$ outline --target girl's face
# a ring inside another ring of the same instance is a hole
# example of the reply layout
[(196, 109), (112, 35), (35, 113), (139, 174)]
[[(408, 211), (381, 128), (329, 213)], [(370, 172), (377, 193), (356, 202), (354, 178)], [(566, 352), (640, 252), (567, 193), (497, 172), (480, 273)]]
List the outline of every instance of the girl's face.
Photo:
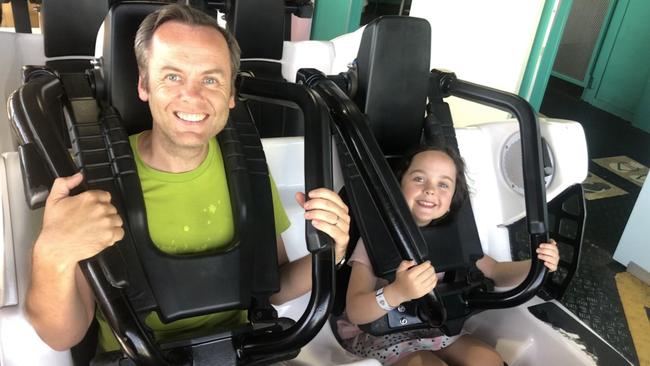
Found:
[(456, 178), (457, 174), (454, 162), (446, 153), (439, 151), (423, 151), (414, 156), (409, 167), (403, 176), (401, 182), (401, 190), (413, 216), (418, 226), (426, 226), (433, 220), (441, 217), (449, 211), (456, 184)]

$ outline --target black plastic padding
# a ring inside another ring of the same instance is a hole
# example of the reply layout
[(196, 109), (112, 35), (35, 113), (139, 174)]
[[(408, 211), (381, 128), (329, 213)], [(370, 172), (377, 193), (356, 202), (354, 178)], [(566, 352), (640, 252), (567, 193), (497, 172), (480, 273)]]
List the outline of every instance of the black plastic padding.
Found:
[(134, 36), (140, 24), (148, 14), (165, 4), (153, 2), (128, 2), (117, 4), (110, 9), (104, 22), (104, 37), (102, 62), (103, 78), (104, 76), (108, 104), (112, 105), (119, 113), (129, 135), (146, 130), (151, 128), (151, 116), (148, 104), (139, 99), (137, 90), (138, 72), (137, 64), (133, 48), (134, 44)]
[(483, 253), (470, 202), (467, 199), (459, 208), (457, 212), (446, 219), (444, 219), (434, 225), (422, 228), (422, 233), (427, 243), (427, 251), (426, 258), (430, 260), (437, 272), (444, 272), (466, 267), (468, 263), (473, 263), (482, 257)]
[[(263, 217), (272, 217), (272, 207), (261, 207), (253, 203), (268, 198), (270, 203), (270, 192), (253, 191), (251, 184), (247, 178), (248, 172), (255, 169), (247, 162), (238, 133), (232, 125), (228, 125), (218, 136), (219, 144), (223, 154), (228, 178), (231, 201), (238, 203), (232, 205), (237, 237), (227, 250), (214, 253), (189, 256), (170, 256), (159, 251), (150, 241), (147, 229), (146, 213), (142, 210), (144, 206), (137, 176), (123, 183), (127, 186), (125, 201), (131, 226), (145, 229), (133, 233), (141, 261), (158, 305), (159, 317), (166, 322), (186, 317), (226, 310), (248, 308), (251, 299), (245, 295), (252, 290), (251, 272), (240, 267), (244, 258), (255, 258), (253, 250), (249, 243), (261, 243), (267, 240), (276, 241), (272, 221), (269, 228), (258, 222), (254, 225), (258, 230), (245, 230), (257, 221), (251, 219), (251, 213), (259, 211)], [(276, 268), (269, 267), (269, 263), (278, 263), (274, 251), (268, 251), (266, 265), (258, 264), (258, 268), (271, 279), (263, 291), (270, 294), (280, 289)], [(239, 120), (237, 124), (252, 123), (252, 121)], [(266, 186), (268, 190), (268, 173), (266, 172)], [(234, 279), (231, 273), (239, 273)]]
[(249, 58), (258, 58), (280, 60), (282, 56), (285, 20), (284, 16), (285, 12), (285, 5), (284, 0), (266, 0), (262, 1), (254, 0), (232, 0), (230, 9), (227, 14), (227, 20), (228, 28), (236, 38), (240, 46), (242, 59)]
[[(358, 75), (358, 91), (354, 99), (358, 106), (367, 116), (374, 135), (385, 155), (401, 155), (404, 151), (418, 143), (421, 135), (423, 114), (426, 103), (428, 82), (427, 77), (430, 67), (430, 55), (431, 33), (429, 23), (423, 19), (410, 17), (384, 16), (369, 24), (364, 31), (357, 57)], [(404, 55), (397, 62), (394, 55)]]
[[(360, 177), (370, 193), (371, 199), (376, 205), (382, 225), (389, 230), (390, 238), (400, 253), (401, 258), (408, 258), (420, 263), (424, 261), (421, 249), (426, 245), (422, 236), (412, 217), (400, 190), (399, 185), (383, 156), (382, 152), (369, 127), (369, 122), (354, 103), (345, 95), (333, 81), (326, 79), (320, 71), (312, 69), (300, 69), (298, 79), (313, 88), (325, 101), (330, 109), (336, 131), (359, 173), (352, 176), (343, 175), (347, 185), (356, 177)], [(424, 304), (419, 308), (421, 317), (432, 326), (441, 326), (446, 318), (446, 312), (435, 289), (420, 300)], [(358, 208), (355, 194), (348, 190), (353, 212), (357, 215), (364, 215)], [(369, 230), (374, 230), (374, 227), (365, 227), (359, 223), (359, 227), (363, 237), (368, 238)], [(366, 248), (373, 259), (372, 244)], [(357, 222), (360, 223), (360, 216), (356, 216)]]
[(282, 76), (282, 64), (276, 61), (254, 60), (241, 60), (240, 72), (245, 74), (249, 74), (255, 77), (280, 81), (284, 81), (284, 78)]
[(104, 17), (108, 11), (108, 0), (43, 0), (41, 7), (41, 28), (43, 36), (45, 57), (69, 56), (94, 56), (96, 36)]
[[(65, 119), (63, 111), (67, 107), (63, 89), (60, 80), (54, 75), (38, 70), (38, 76), (31, 78), (29, 82), (12, 93), (8, 101), (8, 112), (14, 133), (21, 145), (26, 146), (19, 150), (23, 155), (21, 158), (22, 168), (26, 173), (25, 189), (27, 204), (34, 209), (43, 205), (54, 179), (59, 176), (69, 176), (75, 174), (78, 170), (67, 151), (67, 144), (63, 136), (65, 129)], [(50, 173), (26, 172), (32, 169), (41, 169), (46, 166)], [(52, 151), (52, 154), (44, 154), (43, 151)]]
[(577, 269), (583, 240), (586, 217), (586, 207), (584, 199), (584, 192), (581, 184), (575, 184), (566, 189), (552, 200), (548, 204), (550, 236), (557, 241), (561, 255), (557, 270), (548, 276), (543, 286), (540, 296), (547, 299), (553, 298), (558, 300), (562, 298)]
[(23, 185), (26, 199), (28, 206), (32, 209), (41, 208), (44, 204), (49, 194), (49, 190), (54, 179), (50, 173), (45, 161), (43, 160), (36, 147), (32, 142), (18, 146), (18, 150), (20, 162), (21, 171), (23, 178)]
[(45, 64), (47, 67), (57, 71), (61, 73), (73, 73), (82, 71), (93, 68), (90, 59), (69, 59), (67, 58), (65, 59), (47, 60)]

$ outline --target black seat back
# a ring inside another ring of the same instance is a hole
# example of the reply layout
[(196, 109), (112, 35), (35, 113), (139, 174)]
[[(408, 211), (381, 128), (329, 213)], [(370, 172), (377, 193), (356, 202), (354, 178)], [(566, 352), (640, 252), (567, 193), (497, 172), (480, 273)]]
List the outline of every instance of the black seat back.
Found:
[[(292, 7), (284, 0), (231, 0), (229, 9), (226, 15), (228, 29), (237, 39), (241, 49), (242, 60), (240, 69), (243, 74), (251, 74), (258, 78), (274, 80), (283, 80), (281, 59), (283, 54), (283, 46), (290, 23), (286, 19)], [(257, 127), (262, 137), (273, 137), (300, 136), (304, 135), (304, 118), (295, 109), (284, 106), (258, 101), (250, 101), (248, 105)]]
[(161, 3), (141, 1), (143, 2), (128, 2), (113, 6), (108, 13), (104, 22), (104, 37), (102, 53), (100, 61), (101, 67), (102, 89), (105, 94), (99, 97), (105, 98), (107, 104), (113, 106), (119, 113), (122, 121), (129, 135), (146, 130), (151, 128), (151, 116), (148, 104), (139, 99), (137, 90), (138, 74), (138, 69), (134, 51), (134, 37), (141, 21), (149, 14), (160, 7)]
[[(108, 0), (43, 0), (41, 8), (41, 29), (43, 36), (45, 56), (49, 58), (58, 57), (81, 56), (90, 57), (94, 56), (96, 36), (101, 24), (108, 10)], [(47, 60), (47, 66), (60, 72), (79, 72), (91, 67), (89, 59), (77, 58), (68, 58), (59, 60)]]
[[(418, 18), (390, 16), (380, 18), (368, 25), (363, 34), (357, 58), (358, 90), (355, 101), (366, 114), (372, 131), (386, 158), (391, 162), (399, 160), (404, 153), (421, 143), (424, 138), (425, 114), (429, 85), (429, 74), (431, 33), (428, 21)], [(445, 271), (465, 265), (483, 254), (469, 200), (463, 209), (440, 224), (422, 229), (428, 246), (419, 249), (434, 265), (438, 271)], [(374, 228), (361, 235), (371, 243), (366, 245), (374, 265), (376, 274), (389, 277), (402, 259), (394, 244), (385, 239), (390, 237), (384, 233), (382, 228)], [(364, 213), (364, 221), (368, 215)]]

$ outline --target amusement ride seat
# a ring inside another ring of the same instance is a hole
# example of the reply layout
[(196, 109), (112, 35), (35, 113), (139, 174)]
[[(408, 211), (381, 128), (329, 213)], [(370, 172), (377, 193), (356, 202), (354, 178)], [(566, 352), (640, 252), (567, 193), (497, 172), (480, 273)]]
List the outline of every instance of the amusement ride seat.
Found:
[[(112, 201), (124, 219), (125, 237), (115, 245), (79, 264), (92, 287), (99, 307), (120, 342), (123, 354), (139, 365), (209, 365), (262, 364), (294, 357), (325, 323), (332, 300), (334, 265), (330, 239), (306, 224), (307, 247), (312, 253), (312, 293), (305, 314), (297, 321), (278, 318), (268, 298), (280, 289), (268, 170), (255, 125), (246, 106), (247, 101), (259, 99), (294, 105), (301, 109), (305, 120), (305, 189), (331, 186), (330, 138), (326, 108), (305, 86), (242, 76), (239, 81), (237, 105), (231, 112), (227, 125), (217, 138), (224, 157), (236, 230), (235, 240), (223, 251), (187, 256), (169, 256), (158, 251), (149, 237), (142, 193), (128, 139), (129, 135), (149, 128), (151, 121), (147, 105), (136, 99), (137, 72), (132, 37), (143, 18), (162, 4), (151, 2), (125, 2), (112, 5), (105, 21), (104, 55), (96, 72), (59, 75), (46, 68), (25, 69), (25, 85), (13, 94), (8, 105), (18, 140), (27, 199), (31, 207), (41, 206), (55, 177), (72, 175), (80, 168), (84, 173), (84, 189), (102, 189), (111, 193)], [(238, 329), (220, 329), (217, 333), (159, 343), (144, 324), (144, 318), (154, 310), (164, 322), (231, 309), (248, 309), (250, 323)], [(128, 363), (123, 355), (96, 355), (95, 364)]]
[[(326, 77), (316, 70), (300, 70), (299, 80), (316, 90), (328, 104), (338, 135), (337, 146), (344, 170), (345, 188), (356, 224), (366, 246), (376, 276), (391, 280), (401, 259), (412, 259), (419, 263), (428, 259), (438, 271), (445, 272), (445, 277), (433, 293), (390, 312), (382, 318), (364, 327), (366, 331), (378, 335), (404, 330), (435, 326), (448, 335), (458, 334), (467, 318), (483, 309), (512, 307), (530, 300), (542, 286), (547, 269), (534, 258), (529, 274), (522, 284), (506, 292), (494, 292), (490, 281), (473, 264), (484, 255), (470, 201), (466, 200), (457, 213), (448, 217), (439, 224), (419, 230), (412, 219), (389, 164), (418, 144), (439, 141), (458, 151), (458, 146), (449, 109), (443, 99), (451, 94), (507, 111), (517, 117), (521, 129), (528, 238), (531, 254), (539, 244), (549, 239), (549, 231), (556, 232), (556, 227), (549, 227), (544, 186), (542, 146), (536, 114), (526, 101), (517, 96), (459, 80), (452, 74), (429, 69), (431, 34), (428, 22), (419, 18), (387, 16), (371, 22), (364, 31), (354, 67), (343, 75)], [(342, 312), (347, 278), (338, 281), (336, 312)], [(576, 259), (582, 237), (581, 228), (578, 236), (572, 239)], [(584, 208), (580, 214), (572, 217), (580, 228), (584, 222)], [(577, 263), (565, 263), (574, 271)]]

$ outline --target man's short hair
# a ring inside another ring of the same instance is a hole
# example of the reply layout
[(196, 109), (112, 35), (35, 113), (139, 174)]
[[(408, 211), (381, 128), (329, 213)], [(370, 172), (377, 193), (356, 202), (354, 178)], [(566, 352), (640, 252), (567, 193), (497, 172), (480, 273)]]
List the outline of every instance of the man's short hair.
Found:
[(143, 78), (144, 87), (148, 88), (148, 70), (149, 52), (152, 38), (156, 30), (165, 23), (170, 21), (174, 21), (191, 26), (205, 26), (214, 28), (225, 38), (229, 51), (233, 92), (236, 77), (240, 64), (240, 49), (236, 40), (230, 33), (219, 25), (215, 19), (202, 11), (185, 5), (177, 4), (171, 4), (160, 8), (147, 16), (140, 25), (137, 31), (134, 44), (134, 48), (139, 71)]

